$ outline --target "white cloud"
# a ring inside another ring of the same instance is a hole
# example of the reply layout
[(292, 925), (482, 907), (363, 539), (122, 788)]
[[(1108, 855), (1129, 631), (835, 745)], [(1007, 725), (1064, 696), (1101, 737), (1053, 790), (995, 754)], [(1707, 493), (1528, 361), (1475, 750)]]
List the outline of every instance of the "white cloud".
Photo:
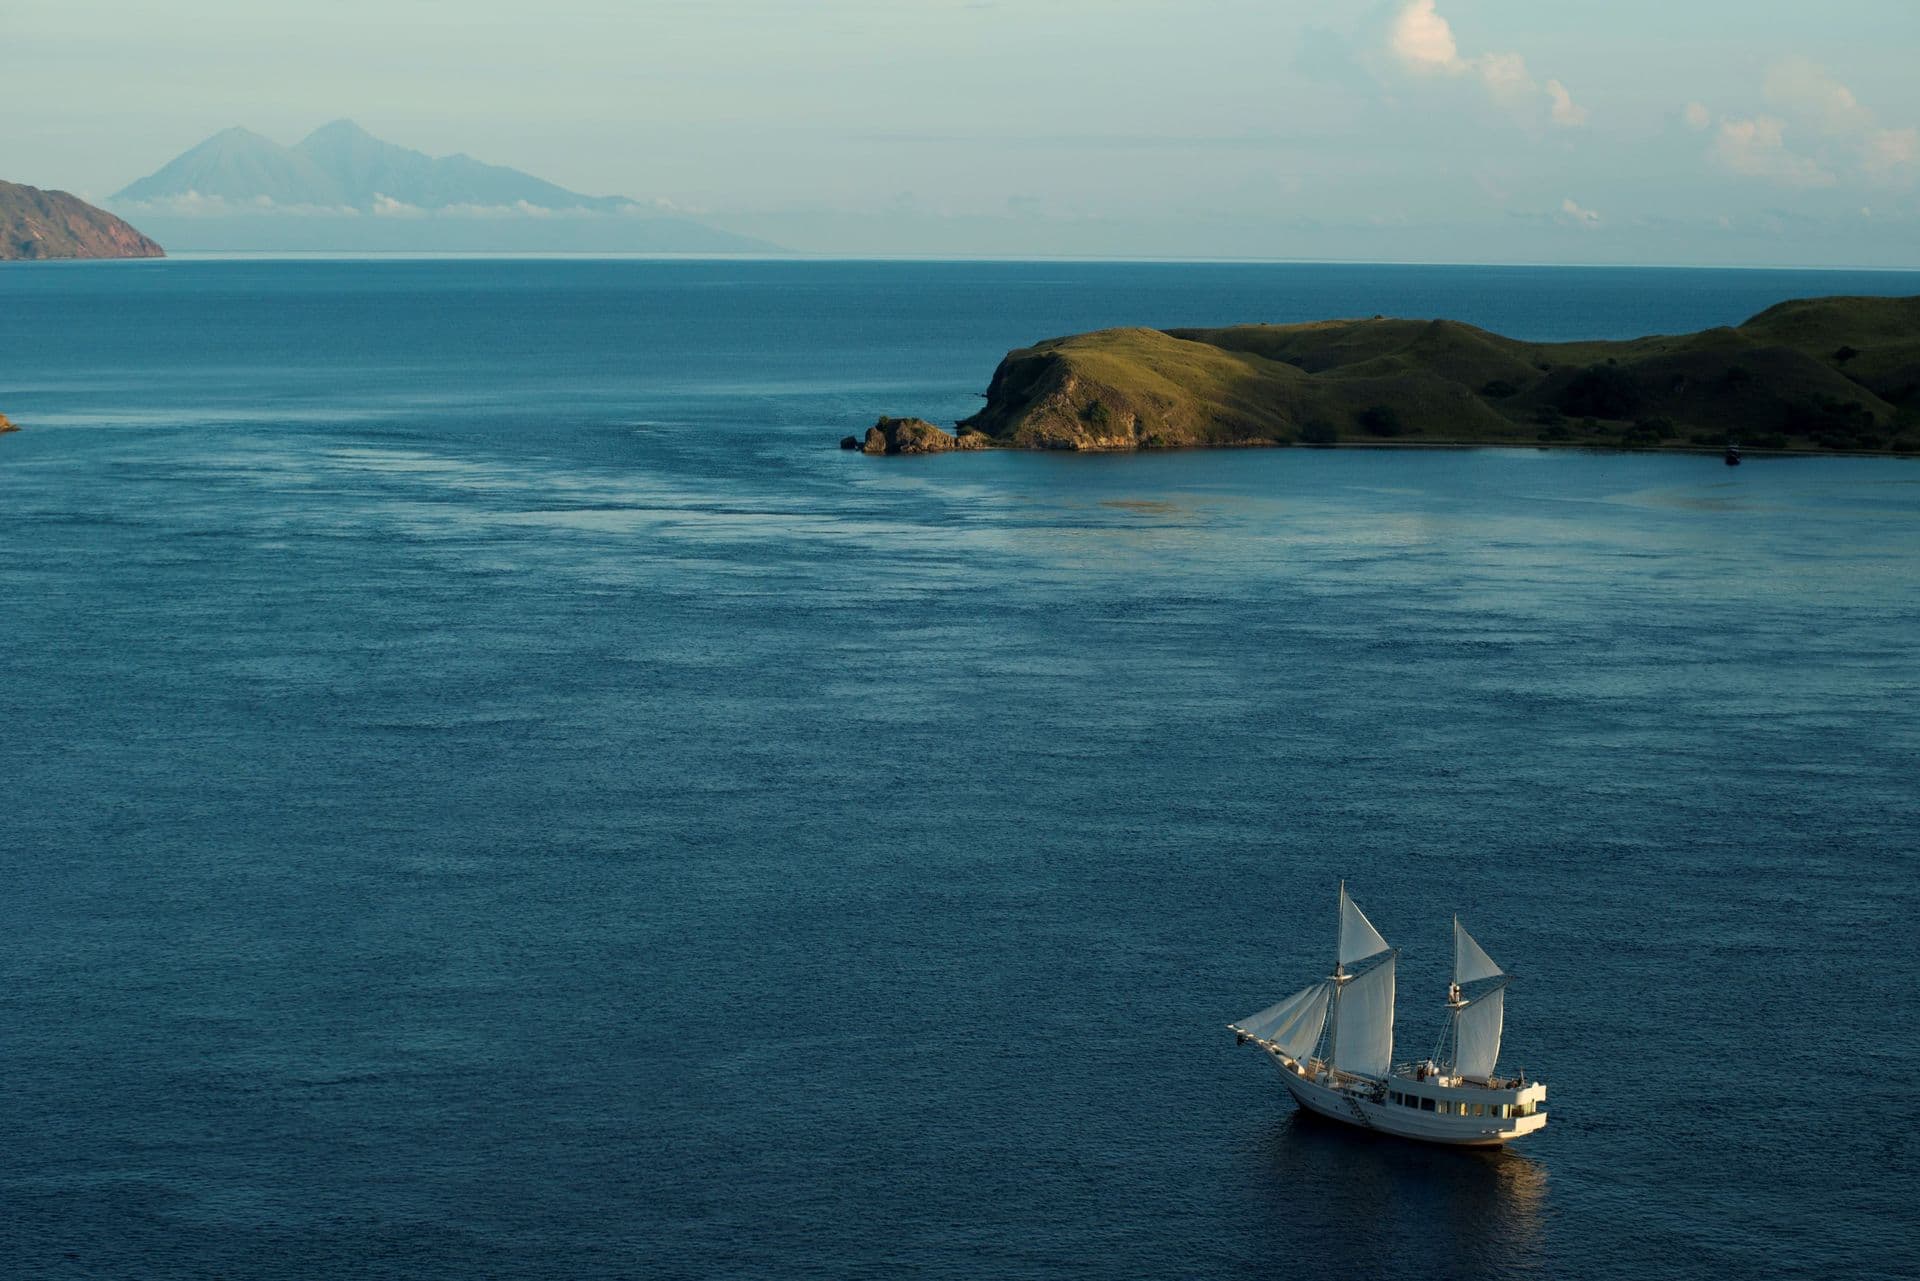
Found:
[(1394, 22), (1390, 36), (1390, 46), (1396, 55), (1411, 66), (1455, 73), (1464, 68), (1449, 23), (1437, 13), (1435, 0), (1414, 0), (1404, 7)]
[(1494, 98), (1509, 105), (1517, 105), (1536, 92), (1536, 86), (1521, 55), (1514, 53), (1489, 53), (1477, 58), (1471, 66)]
[(1787, 186), (1805, 188), (1833, 186), (1837, 180), (1836, 175), (1825, 169), (1814, 158), (1793, 152), (1786, 145), (1787, 124), (1777, 117), (1762, 115), (1749, 119), (1727, 119), (1722, 121), (1711, 151), (1714, 161), (1731, 172), (1745, 176), (1768, 179)]
[(1891, 179), (1911, 179), (1920, 167), (1920, 128), (1874, 130), (1868, 135), (1863, 145), (1862, 165), (1868, 174)]
[(1705, 104), (1696, 101), (1687, 103), (1683, 112), (1683, 117), (1688, 126), (1695, 131), (1703, 131), (1709, 128), (1712, 122), (1711, 112)]
[(1554, 123), (1566, 126), (1577, 126), (1585, 124), (1589, 116), (1588, 110), (1574, 103), (1569, 92), (1558, 79), (1547, 81), (1546, 90), (1551, 101), (1550, 116)]
[(1495, 102), (1509, 109), (1529, 114), (1545, 108), (1546, 118), (1559, 127), (1576, 127), (1586, 123), (1590, 112), (1574, 102), (1565, 85), (1555, 78), (1543, 87), (1535, 80), (1522, 55), (1511, 52), (1488, 52), (1463, 58), (1449, 21), (1437, 11), (1437, 0), (1409, 0), (1401, 6), (1388, 31), (1388, 48), (1405, 69), (1417, 74), (1476, 79)]
[(372, 215), (380, 217), (409, 218), (418, 218), (427, 216), (427, 211), (420, 207), (387, 196), (381, 193), (374, 193), (371, 209)]
[[(1747, 118), (1724, 118), (1708, 152), (1716, 164), (1732, 172), (1799, 188), (1835, 186), (1845, 178), (1872, 186), (1905, 186), (1920, 178), (1920, 129), (1880, 127), (1876, 115), (1847, 87), (1811, 61), (1795, 57), (1777, 64), (1766, 76), (1763, 92), (1770, 111)], [(1706, 108), (1688, 105), (1687, 120), (1698, 129)], [(1789, 145), (1789, 133), (1799, 146)]]
[(130, 211), (150, 211), (155, 213), (189, 217), (212, 216), (225, 216), (245, 211), (220, 196), (204, 195), (195, 189), (180, 194), (156, 197), (145, 201), (124, 203), (121, 207)]
[(439, 207), (431, 211), (431, 216), (458, 219), (497, 220), (531, 219), (588, 221), (627, 217), (648, 217), (671, 213), (686, 212), (668, 200), (627, 201), (610, 210), (577, 207), (555, 207), (538, 205), (523, 199), (506, 204), (457, 203)]
[(565, 218), (572, 219), (585, 219), (605, 216), (580, 208), (559, 209), (537, 205), (523, 199), (507, 204), (485, 205), (470, 203), (451, 204), (437, 209), (435, 214), (442, 217), (491, 220), (536, 218), (541, 219)]
[(184, 193), (154, 197), (143, 201), (114, 201), (112, 207), (125, 215), (206, 218), (277, 215), (313, 217), (355, 217), (359, 211), (349, 206), (330, 206), (307, 204), (282, 204), (265, 195), (233, 200), (217, 195), (209, 195), (190, 190)]
[(1603, 221), (1602, 216), (1596, 211), (1582, 207), (1571, 196), (1562, 200), (1559, 219), (1563, 224), (1588, 229), (1595, 229), (1601, 226)]
[(1811, 124), (1832, 136), (1855, 133), (1871, 127), (1875, 117), (1858, 100), (1851, 90), (1828, 75), (1824, 69), (1804, 58), (1794, 57), (1777, 64), (1769, 72), (1764, 83), (1764, 96), (1769, 105), (1781, 113)]

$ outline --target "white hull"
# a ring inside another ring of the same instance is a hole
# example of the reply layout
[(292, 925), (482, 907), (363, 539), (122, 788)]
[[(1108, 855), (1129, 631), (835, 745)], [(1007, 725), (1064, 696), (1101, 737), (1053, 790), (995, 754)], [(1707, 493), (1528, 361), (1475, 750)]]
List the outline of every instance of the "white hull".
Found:
[[(1452, 1146), (1496, 1147), (1545, 1127), (1548, 1117), (1539, 1105), (1545, 1101), (1545, 1086), (1537, 1083), (1510, 1089), (1491, 1089), (1465, 1084), (1447, 1087), (1409, 1077), (1391, 1076), (1384, 1086), (1357, 1083), (1334, 1086), (1320, 1064), (1302, 1065), (1268, 1048), (1289, 1093), (1303, 1109), (1345, 1124), (1404, 1138)], [(1459, 1111), (1440, 1112), (1442, 1103)], [(1482, 1114), (1472, 1115), (1476, 1105)], [(1423, 1105), (1431, 1100), (1432, 1111)]]

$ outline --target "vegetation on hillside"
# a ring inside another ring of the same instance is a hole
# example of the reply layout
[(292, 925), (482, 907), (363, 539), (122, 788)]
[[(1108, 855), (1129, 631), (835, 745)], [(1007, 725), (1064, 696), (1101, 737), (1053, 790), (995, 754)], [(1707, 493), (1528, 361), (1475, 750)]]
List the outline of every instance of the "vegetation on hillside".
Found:
[(1293, 443), (1540, 443), (1641, 448), (1717, 448), (1731, 441), (1762, 449), (1920, 452), (1920, 298), (1819, 298), (1780, 304), (1736, 327), (1622, 341), (1529, 344), (1454, 321), (1381, 318), (1209, 329), (1115, 329), (1055, 339), (1009, 353), (993, 376), (984, 409), (960, 425), (1011, 447), (1084, 450)]

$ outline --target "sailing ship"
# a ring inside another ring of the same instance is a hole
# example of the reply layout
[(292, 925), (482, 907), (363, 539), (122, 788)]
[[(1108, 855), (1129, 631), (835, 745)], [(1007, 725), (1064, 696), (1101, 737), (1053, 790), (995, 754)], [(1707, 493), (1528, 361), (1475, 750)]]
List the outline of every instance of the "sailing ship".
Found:
[(1342, 881), (1339, 896), (1339, 941), (1333, 973), (1271, 1007), (1229, 1026), (1241, 1044), (1255, 1043), (1279, 1067), (1284, 1085), (1301, 1107), (1335, 1121), (1406, 1138), (1459, 1146), (1493, 1147), (1542, 1129), (1547, 1121), (1545, 1084), (1527, 1081), (1524, 1073), (1496, 1074), (1504, 1022), (1504, 993), (1510, 978), (1453, 918), (1454, 965), (1446, 1003), (1447, 1021), (1433, 1056), (1417, 1062), (1393, 1062), (1397, 949), (1392, 948), (1348, 895)]

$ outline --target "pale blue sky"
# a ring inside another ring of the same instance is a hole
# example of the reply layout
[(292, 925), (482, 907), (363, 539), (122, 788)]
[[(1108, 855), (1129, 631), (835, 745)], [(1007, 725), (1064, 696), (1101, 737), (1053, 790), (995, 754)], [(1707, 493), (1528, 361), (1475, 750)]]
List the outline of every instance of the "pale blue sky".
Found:
[(0, 176), (102, 197), (219, 129), (240, 123), (289, 143), (332, 117), (351, 116), (379, 136), (436, 153), (464, 151), (590, 192), (668, 199), (717, 223), (803, 249), (839, 252), (1056, 252), (1495, 260), (1868, 262), (1920, 267), (1920, 2), (1908, 0), (1366, 0), (1344, 4), (1265, 0), (963, 2), (958, 0), (661, 3), (348, 0), (325, 4), (183, 0), (164, 6), (81, 0), (6, 0), (0, 14)]

